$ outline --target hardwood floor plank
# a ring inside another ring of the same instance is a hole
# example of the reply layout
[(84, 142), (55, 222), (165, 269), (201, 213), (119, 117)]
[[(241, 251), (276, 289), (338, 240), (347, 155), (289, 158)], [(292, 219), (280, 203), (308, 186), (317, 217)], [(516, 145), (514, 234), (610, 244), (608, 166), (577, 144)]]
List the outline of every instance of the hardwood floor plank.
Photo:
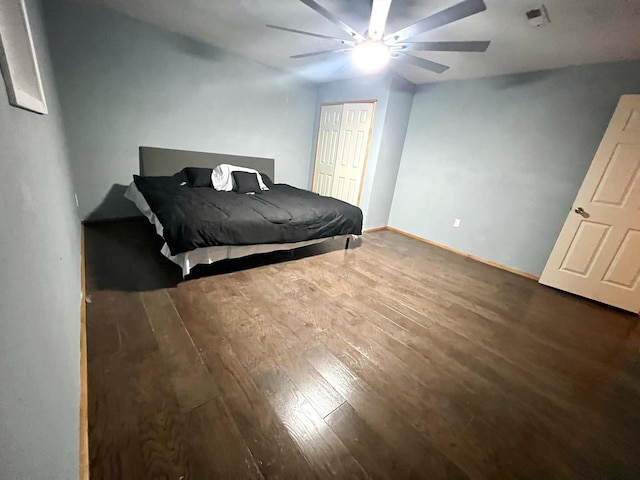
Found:
[(306, 359), (297, 356), (302, 353), (301, 351), (294, 354), (287, 353), (286, 360), (278, 362), (283, 369), (283, 373), (287, 374), (296, 387), (309, 403), (318, 413), (321, 418), (325, 417), (345, 402), (344, 398), (308, 363)]
[[(341, 405), (345, 400), (333, 388), (301, 355), (305, 349), (320, 342), (318, 334), (322, 331), (313, 320), (313, 316), (305, 309), (301, 309), (299, 303), (294, 303), (290, 300), (295, 297), (295, 290), (284, 293), (282, 286), (287, 284), (287, 280), (291, 282), (291, 276), (286, 273), (282, 274), (277, 271), (266, 269), (262, 272), (257, 272), (254, 277), (258, 280), (263, 280), (259, 286), (253, 285), (247, 286), (245, 290), (260, 311), (267, 315), (275, 325), (282, 325), (281, 331), (288, 331), (296, 348), (286, 349), (282, 351), (278, 361), (279, 366), (289, 377), (304, 396), (323, 418)], [(285, 282), (279, 279), (285, 275)], [(292, 272), (289, 268), (284, 272)], [(297, 278), (292, 281), (297, 282)]]
[[(253, 288), (250, 281), (242, 280), (238, 282), (238, 278), (235, 274), (225, 279), (225, 283), (234, 282), (234, 295), (227, 295), (227, 285), (219, 285), (219, 295), (225, 299), (218, 301), (215, 312), (221, 317), (227, 319), (234, 318), (232, 322), (226, 322), (224, 327), (213, 321), (208, 322), (211, 332), (223, 333), (234, 346), (237, 351), (243, 352), (240, 359), (252, 374), (272, 368), (280, 368), (292, 379), (298, 388), (323, 418), (345, 401), (299, 354), (304, 350), (306, 335), (300, 335), (302, 322), (300, 315), (292, 316), (293, 312), (289, 310), (285, 311), (281, 309), (282, 303), (274, 301), (276, 293), (264, 284), (261, 289)], [(174, 297), (180, 310), (185, 303), (192, 305), (186, 309), (188, 315), (197, 315), (205, 309), (199, 306), (208, 302), (189, 296), (189, 301), (183, 301), (181, 293), (176, 293)], [(282, 318), (292, 318), (294, 322), (282, 323)], [(247, 298), (252, 298), (251, 307), (247, 306)], [(211, 310), (205, 317), (211, 319)], [(254, 278), (261, 278), (258, 271)], [(270, 333), (264, 336), (265, 331)]]
[(375, 430), (393, 447), (412, 468), (429, 478), (468, 478), (461, 470), (424, 438), (402, 420), (389, 405), (343, 364), (323, 347), (318, 346), (308, 351), (307, 356), (310, 362), (334, 387), (361, 416)]
[(171, 301), (170, 297), (164, 289), (146, 292), (141, 292), (140, 296), (153, 332), (170, 374), (170, 379), (179, 403), (183, 411), (187, 412), (219, 396), (219, 390), (203, 362)]
[(376, 431), (371, 428), (358, 414), (349, 403), (344, 403), (324, 419), (327, 423), (347, 447), (352, 454), (372, 478), (393, 480), (400, 479), (414, 479), (423, 478), (423, 476), (398, 460), (398, 453), (389, 446)]
[[(108, 348), (93, 352), (88, 364), (89, 428), (90, 470), (92, 479), (149, 478), (209, 478), (209, 465), (199, 454), (199, 449), (192, 443), (193, 433), (186, 426), (170, 383), (160, 350), (156, 344), (139, 297), (125, 292), (96, 291), (88, 310), (92, 313), (88, 326), (89, 352), (96, 343), (107, 342), (113, 344)], [(98, 335), (105, 331), (100, 324), (109, 325), (116, 331), (115, 335), (103, 337)]]
[(219, 382), (223, 387), (224, 397), (228, 402), (230, 409), (243, 436), (249, 445), (253, 454), (259, 461), (260, 468), (266, 478), (316, 478), (316, 474), (301, 451), (290, 436), (283, 423), (267, 399), (258, 388), (251, 377), (237, 359), (229, 343), (221, 336), (215, 339), (217, 346), (216, 353), (207, 353), (207, 362), (219, 376)]
[(219, 397), (196, 408), (188, 413), (186, 422), (191, 431), (199, 433), (197, 437), (199, 447), (211, 468), (210, 478), (237, 479), (265, 479), (251, 452), (238, 429), (223, 399)]
[(330, 429), (317, 412), (283, 372), (276, 370), (270, 370), (262, 373), (255, 378), (255, 382), (268, 399), (290, 434), (320, 478), (369, 478), (366, 472), (350, 453), (334, 432)]
[(295, 337), (296, 341), (306, 345), (318, 343), (322, 337), (322, 330), (313, 320), (313, 315), (305, 308), (300, 308), (302, 299), (298, 298), (295, 286), (301, 277), (297, 271), (291, 268), (281, 268), (274, 267), (255, 272), (252, 276), (254, 283), (247, 285), (244, 289), (250, 297), (259, 307), (261, 312), (269, 315), (278, 325), (287, 330)]
[[(229, 341), (219, 333), (219, 325), (207, 317), (194, 316), (181, 312), (184, 322), (213, 377), (222, 392), (222, 396), (242, 436), (245, 440), (265, 478), (290, 478), (311, 479), (317, 477), (297, 445), (293, 441), (286, 429), (268, 401), (255, 384), (250, 374), (238, 359)], [(173, 299), (182, 298), (183, 289), (179, 288), (170, 292)]]

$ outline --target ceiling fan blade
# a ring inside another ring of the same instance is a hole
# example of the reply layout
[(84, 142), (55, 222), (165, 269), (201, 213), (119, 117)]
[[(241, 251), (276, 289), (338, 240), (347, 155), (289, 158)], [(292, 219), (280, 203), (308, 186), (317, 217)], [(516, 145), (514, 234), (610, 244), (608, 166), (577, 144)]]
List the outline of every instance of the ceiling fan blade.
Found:
[(487, 8), (483, 0), (465, 0), (457, 4), (423, 19), (396, 32), (383, 37), (385, 41), (400, 42), (418, 35), (483, 11)]
[(340, 38), (325, 35), (312, 32), (310, 32), (284, 27), (274, 25), (266, 24), (266, 27), (274, 29), (305, 35), (325, 39), (330, 40), (334, 40), (350, 44), (355, 43), (348, 40), (344, 40)]
[(344, 48), (342, 49), (335, 49), (319, 51), (309, 53), (301, 54), (290, 56), (290, 58), (295, 59), (304, 58), (321, 55), (328, 54), (336, 53), (340, 53), (352, 50), (351, 48)]
[(485, 52), (490, 44), (490, 41), (433, 41), (431, 42), (411, 42), (398, 45), (403, 51), (439, 51), (462, 52)]
[(368, 35), (373, 41), (381, 40), (384, 35), (385, 28), (388, 15), (392, 0), (373, 0), (372, 9), (368, 31)]
[(444, 72), (451, 67), (445, 65), (421, 58), (406, 54), (401, 53), (397, 56), (392, 56), (392, 58), (400, 62), (409, 64), (440, 74)]
[(313, 0), (299, 0), (303, 3), (336, 25), (351, 36), (357, 40), (360, 41), (364, 40), (364, 37), (351, 27), (342, 21), (337, 17), (325, 8)]

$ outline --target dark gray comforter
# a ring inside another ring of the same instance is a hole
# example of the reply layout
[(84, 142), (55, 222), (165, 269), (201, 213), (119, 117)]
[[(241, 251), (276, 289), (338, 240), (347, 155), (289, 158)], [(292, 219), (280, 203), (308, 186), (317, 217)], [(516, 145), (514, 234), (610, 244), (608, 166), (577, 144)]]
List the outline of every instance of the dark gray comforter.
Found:
[(206, 187), (194, 188), (183, 184), (187, 179), (182, 172), (170, 177), (146, 177), (134, 176), (135, 184), (164, 228), (164, 238), (173, 255), (202, 247), (226, 245), (242, 245), (296, 242), (347, 234), (361, 234), (363, 217), (360, 209), (347, 203), (284, 184), (273, 184), (269, 190), (258, 194), (240, 194), (233, 192), (222, 192)]

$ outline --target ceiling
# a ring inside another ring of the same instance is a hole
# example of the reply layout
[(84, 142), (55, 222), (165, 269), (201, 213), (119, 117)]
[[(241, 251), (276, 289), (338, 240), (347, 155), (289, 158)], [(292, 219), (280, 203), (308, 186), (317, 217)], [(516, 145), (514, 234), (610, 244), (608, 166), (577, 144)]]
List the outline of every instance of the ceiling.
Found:
[[(449, 70), (439, 75), (412, 66), (394, 65), (394, 70), (415, 84), (549, 69), (572, 65), (640, 58), (640, 0), (544, 0), (552, 23), (536, 29), (527, 22), (525, 12), (540, 5), (536, 0), (486, 0), (486, 11), (416, 37), (413, 41), (442, 40), (492, 40), (486, 53), (424, 52), (417, 55), (451, 66)], [(349, 54), (337, 54), (301, 59), (289, 59), (290, 55), (337, 48), (334, 42), (266, 28), (267, 23), (346, 38), (339, 28), (297, 0), (79, 0), (85, 3), (98, 3), (136, 18), (232, 52), (275, 68), (299, 75), (312, 81), (321, 82), (361, 75), (351, 64)], [(454, 4), (458, 0), (394, 0), (389, 14), (387, 34)], [(317, 0), (321, 4), (360, 32), (367, 29), (372, 0)]]

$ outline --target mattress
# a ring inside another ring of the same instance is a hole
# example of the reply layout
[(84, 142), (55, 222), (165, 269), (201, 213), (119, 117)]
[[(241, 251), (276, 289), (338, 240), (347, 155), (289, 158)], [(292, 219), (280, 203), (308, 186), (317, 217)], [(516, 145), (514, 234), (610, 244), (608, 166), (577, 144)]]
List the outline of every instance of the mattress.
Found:
[[(183, 276), (188, 275), (193, 267), (199, 264), (211, 264), (226, 259), (234, 259), (256, 254), (290, 250), (312, 245), (331, 240), (345, 242), (349, 240), (358, 240), (359, 235), (354, 233), (348, 233), (294, 242), (241, 245), (220, 245), (196, 248), (192, 250), (173, 254), (166, 241), (161, 250), (163, 255), (182, 269)], [(139, 190), (135, 181), (129, 185), (124, 197), (134, 203), (139, 210), (155, 228), (158, 235), (164, 238), (165, 227), (149, 205), (145, 197)]]

